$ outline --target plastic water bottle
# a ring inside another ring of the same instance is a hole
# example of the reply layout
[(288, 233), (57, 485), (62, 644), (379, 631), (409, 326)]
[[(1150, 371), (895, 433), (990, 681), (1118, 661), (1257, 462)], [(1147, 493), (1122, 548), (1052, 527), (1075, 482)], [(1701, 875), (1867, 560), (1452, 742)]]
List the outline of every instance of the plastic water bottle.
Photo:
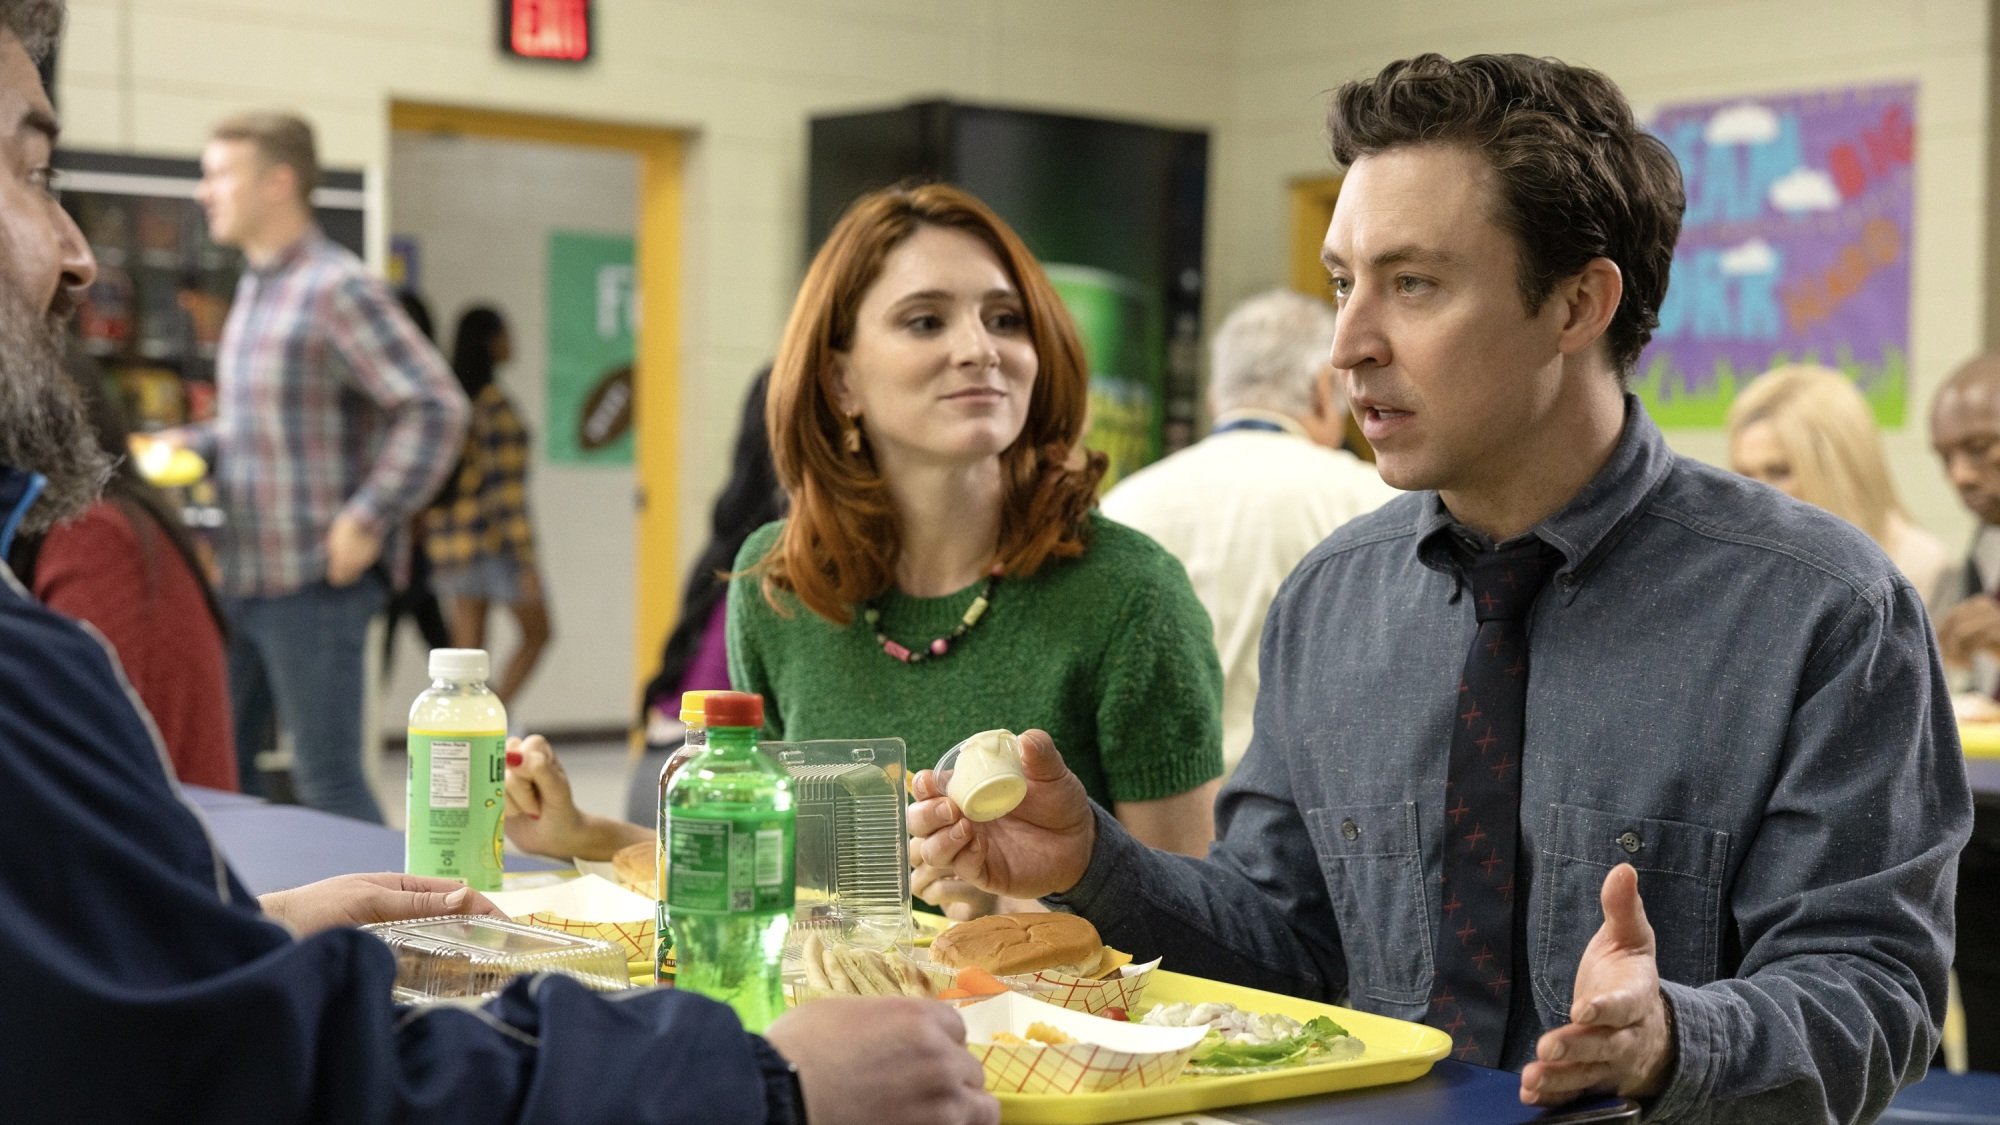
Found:
[(663, 762), (658, 783), (656, 874), (656, 932), (654, 977), (656, 984), (671, 985), (675, 975), (676, 961), (668, 911), (668, 790), (671, 779), (691, 760), (707, 748), (704, 700), (717, 692), (708, 689), (683, 692), (679, 716), (685, 732), (683, 741)]
[(762, 1032), (784, 1011), (781, 974), (784, 946), (794, 906), (795, 815), (791, 780), (782, 766), (758, 749), (756, 738), (764, 717), (760, 695), (718, 691), (704, 700), (709, 745), (670, 778), (667, 795), (668, 910), (677, 961), (676, 986), (731, 1005), (747, 1030)]
[(480, 649), (433, 649), (428, 660), (432, 685), (413, 702), (409, 717), (406, 855), (407, 873), (456, 879), (481, 892), (501, 889), (505, 766), (506, 715), (503, 705), (487, 685), (489, 655)]

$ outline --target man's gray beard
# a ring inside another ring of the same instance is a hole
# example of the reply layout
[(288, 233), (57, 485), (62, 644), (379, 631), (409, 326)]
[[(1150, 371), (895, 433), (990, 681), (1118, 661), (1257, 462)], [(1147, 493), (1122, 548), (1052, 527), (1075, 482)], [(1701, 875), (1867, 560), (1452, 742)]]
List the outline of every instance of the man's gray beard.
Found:
[(66, 312), (43, 317), (22, 306), (15, 294), (0, 292), (0, 465), (37, 472), (47, 477), (47, 486), (22, 519), (19, 530), (26, 535), (40, 534), (55, 524), (77, 516), (99, 496), (114, 467), (114, 460), (100, 448), (75, 387), (62, 367)]

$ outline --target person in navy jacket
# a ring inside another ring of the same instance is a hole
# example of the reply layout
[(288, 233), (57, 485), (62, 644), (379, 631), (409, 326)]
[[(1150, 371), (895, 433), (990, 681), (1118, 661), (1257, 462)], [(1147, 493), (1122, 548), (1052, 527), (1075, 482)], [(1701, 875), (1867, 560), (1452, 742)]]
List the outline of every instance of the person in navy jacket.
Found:
[[(998, 1122), (955, 1010), (923, 1000), (816, 1001), (779, 1020), (764, 1037), (746, 1033), (726, 1006), (667, 989), (598, 995), (561, 976), (526, 977), (482, 1009), (396, 1007), (390, 1000), (395, 964), (388, 947), (352, 925), (387, 918), (493, 910), (484, 898), (454, 885), (393, 874), (348, 876), (256, 899), (232, 872), (169, 773), (157, 731), (101, 638), (38, 604), (0, 563), (0, 771), (10, 790), (0, 825), (0, 1103), (9, 1122), (745, 1122)], [(61, 32), (60, 0), (0, 0), (0, 558), (15, 534), (38, 534), (91, 501), (107, 471), (58, 363), (65, 321), (96, 269), (85, 240), (50, 192), (57, 121), (36, 69)]]

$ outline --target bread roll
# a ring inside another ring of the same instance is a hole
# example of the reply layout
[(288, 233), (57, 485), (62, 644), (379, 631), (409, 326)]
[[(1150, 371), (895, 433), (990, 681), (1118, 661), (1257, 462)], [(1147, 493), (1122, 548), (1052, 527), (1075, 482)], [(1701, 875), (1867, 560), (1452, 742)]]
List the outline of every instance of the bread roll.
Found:
[(951, 926), (932, 942), (931, 959), (952, 968), (979, 967), (999, 976), (1047, 971), (1087, 977), (1098, 975), (1105, 961), (1105, 948), (1094, 926), (1080, 916), (1058, 913), (1026, 913), (994, 915)]
[(611, 861), (621, 886), (649, 898), (657, 899), (659, 890), (656, 871), (657, 845), (654, 841), (644, 841), (626, 846), (614, 853)]

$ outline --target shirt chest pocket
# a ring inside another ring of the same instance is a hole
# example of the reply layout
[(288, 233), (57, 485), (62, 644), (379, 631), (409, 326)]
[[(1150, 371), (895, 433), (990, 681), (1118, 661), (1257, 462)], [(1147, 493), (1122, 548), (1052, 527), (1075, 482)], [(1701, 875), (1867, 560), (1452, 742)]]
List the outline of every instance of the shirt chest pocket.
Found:
[(1426, 897), (1414, 802), (1309, 809), (1305, 816), (1339, 927), (1352, 996), (1372, 998), (1379, 1005), (1425, 1005), (1432, 985), (1432, 927)]
[(1695, 985), (1715, 980), (1722, 876), (1728, 861), (1730, 833), (1683, 822), (1646, 818), (1559, 804), (1551, 806), (1546, 832), (1538, 846), (1532, 893), (1538, 904), (1530, 933), (1534, 991), (1546, 1017), (1561, 1023), (1568, 1020), (1575, 976), (1583, 951), (1602, 924), (1601, 889), (1607, 874), (1620, 863), (1631, 863), (1638, 872), (1641, 901), (1655, 935), (1661, 978)]

